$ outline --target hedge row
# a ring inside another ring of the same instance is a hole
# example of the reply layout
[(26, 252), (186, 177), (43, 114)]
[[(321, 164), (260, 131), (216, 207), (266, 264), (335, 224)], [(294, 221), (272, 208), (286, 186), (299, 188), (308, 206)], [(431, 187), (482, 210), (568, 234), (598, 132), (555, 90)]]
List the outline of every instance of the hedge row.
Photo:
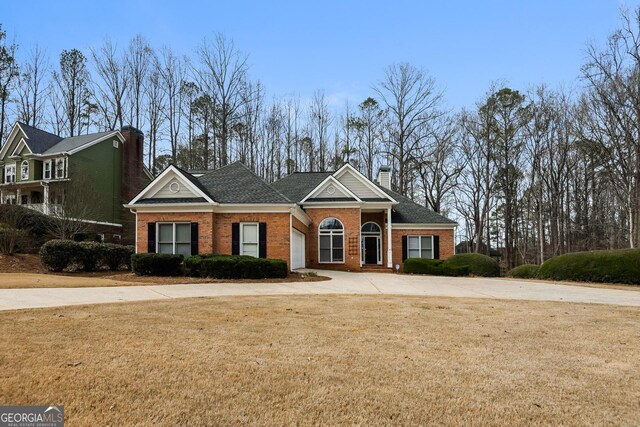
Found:
[(184, 257), (182, 255), (150, 253), (140, 253), (131, 256), (131, 262), (132, 270), (135, 274), (145, 276), (176, 276), (183, 275), (184, 271), (183, 264)]
[(544, 279), (558, 280), (635, 284), (640, 284), (640, 249), (623, 249), (621, 250), (606, 250), (586, 252), (579, 252), (562, 255), (549, 259), (540, 266), (537, 277)]
[(510, 277), (519, 278), (536, 278), (540, 267), (534, 264), (524, 264), (510, 270), (506, 275)]
[(129, 246), (113, 244), (108, 244), (93, 242), (78, 242), (67, 240), (50, 240), (41, 247), (39, 253), (42, 264), (51, 271), (59, 272), (68, 267), (73, 267), (81, 269), (85, 271), (95, 271), (102, 267), (106, 267), (112, 270), (118, 270), (122, 267), (129, 268), (131, 256), (134, 252), (133, 246)]
[(500, 276), (500, 270), (498, 262), (490, 257), (482, 254), (473, 253), (459, 254), (450, 257), (445, 260), (440, 260), (416, 258), (405, 259), (403, 271), (407, 273), (436, 275), (453, 276), (463, 276), (468, 275), (488, 277), (495, 277)]
[(204, 277), (224, 279), (252, 279), (275, 278), (287, 278), (288, 270), (286, 262), (282, 260), (258, 258), (247, 256), (236, 256), (226, 255), (208, 254), (188, 257), (185, 261), (186, 274), (195, 277)]

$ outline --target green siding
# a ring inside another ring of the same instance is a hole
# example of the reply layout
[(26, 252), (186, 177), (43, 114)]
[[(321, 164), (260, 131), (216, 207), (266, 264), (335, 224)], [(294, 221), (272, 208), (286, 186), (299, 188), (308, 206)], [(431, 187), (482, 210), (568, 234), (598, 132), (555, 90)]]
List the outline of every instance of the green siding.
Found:
[(122, 203), (121, 196), (122, 164), (122, 144), (118, 142), (118, 148), (113, 147), (113, 141), (119, 138), (113, 137), (78, 152), (69, 156), (68, 165), (68, 171), (72, 186), (79, 186), (84, 191), (89, 191), (96, 195), (95, 200), (100, 212), (96, 220), (117, 223), (121, 223), (121, 207)]

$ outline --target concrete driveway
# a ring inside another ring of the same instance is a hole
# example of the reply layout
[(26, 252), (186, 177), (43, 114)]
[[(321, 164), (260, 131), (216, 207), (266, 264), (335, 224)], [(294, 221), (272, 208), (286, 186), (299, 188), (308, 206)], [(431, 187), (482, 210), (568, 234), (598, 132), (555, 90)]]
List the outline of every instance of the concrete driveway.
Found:
[(622, 290), (560, 285), (548, 283), (488, 278), (459, 278), (399, 275), (384, 273), (353, 273), (326, 271), (322, 270), (319, 274), (331, 277), (331, 281), (298, 283), (228, 283), (84, 288), (0, 289), (0, 310), (6, 310), (88, 304), (198, 297), (270, 295), (327, 294), (373, 294), (460, 297), (523, 300), (559, 301), (635, 306), (640, 306), (640, 292)]

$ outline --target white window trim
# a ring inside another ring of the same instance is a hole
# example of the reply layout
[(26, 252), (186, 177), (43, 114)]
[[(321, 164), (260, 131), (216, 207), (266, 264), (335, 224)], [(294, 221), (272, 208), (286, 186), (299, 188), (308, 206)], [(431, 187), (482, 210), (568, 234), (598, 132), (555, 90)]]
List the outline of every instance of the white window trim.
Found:
[[(430, 259), (434, 259), (434, 236), (432, 235), (407, 235), (407, 258), (413, 258), (409, 256), (409, 239), (412, 238), (418, 238), (418, 249), (420, 256), (417, 258)], [(422, 238), (424, 237), (429, 237), (431, 240), (431, 257), (429, 258), (423, 258), (422, 255)]]
[[(240, 246), (239, 255), (253, 256), (254, 255), (244, 254), (244, 247), (245, 243), (244, 240), (244, 227), (248, 225), (252, 225), (256, 226), (257, 239), (256, 246), (256, 258), (260, 258), (260, 228), (258, 222), (240, 222), (240, 237), (239, 235), (240, 242)], [(251, 241), (246, 244), (253, 244)]]
[[(160, 253), (159, 250), (160, 244), (163, 243), (164, 244), (169, 242), (160, 242), (160, 225), (164, 225), (171, 224), (172, 226), (172, 254), (176, 254), (176, 247), (177, 243), (183, 244), (187, 243), (191, 244), (191, 240), (189, 238), (189, 242), (177, 242), (176, 235), (177, 235), (176, 230), (176, 226), (181, 224), (185, 224), (190, 226), (192, 224), (189, 222), (156, 222), (156, 247), (155, 249), (156, 253)], [(189, 252), (191, 256), (191, 245)]]
[[(16, 182), (16, 163), (12, 163), (14, 164), (7, 164), (5, 167), (5, 183)], [(10, 175), (13, 176), (13, 180), (9, 181), (8, 177), (10, 176), (9, 171), (10, 170), (14, 171), (12, 172), (14, 173)]]
[[(44, 180), (48, 180), (52, 179), (52, 161), (50, 160), (45, 160), (43, 163), (43, 168), (42, 175)], [(49, 167), (49, 177), (46, 176), (47, 169), (46, 171), (47, 164)]]
[[(67, 159), (64, 157), (60, 157), (55, 159), (54, 165), (55, 175), (54, 175), (56, 180), (57, 179), (66, 178), (68, 175), (68, 168)], [(62, 176), (58, 176), (58, 169), (57, 165), (59, 160), (62, 160), (63, 164), (62, 172)]]
[[(364, 252), (365, 237), (376, 237), (377, 241), (377, 253), (376, 264), (381, 266), (383, 262), (382, 233), (382, 229), (379, 224), (374, 221), (368, 221), (360, 226), (361, 233), (361, 264), (364, 265), (365, 263), (365, 250)], [(375, 232), (363, 232), (362, 230), (366, 224), (373, 224), (378, 227), (379, 231)]]
[[(344, 223), (335, 217), (328, 217), (323, 219), (320, 223), (318, 227), (318, 264), (345, 264), (345, 242)], [(321, 235), (326, 235), (330, 236), (330, 247), (331, 261), (321, 261), (321, 257), (320, 238)], [(342, 235), (342, 261), (333, 261), (333, 235)], [(334, 219), (338, 221), (342, 226), (342, 230), (324, 230), (320, 229), (320, 227), (324, 221), (330, 219)]]

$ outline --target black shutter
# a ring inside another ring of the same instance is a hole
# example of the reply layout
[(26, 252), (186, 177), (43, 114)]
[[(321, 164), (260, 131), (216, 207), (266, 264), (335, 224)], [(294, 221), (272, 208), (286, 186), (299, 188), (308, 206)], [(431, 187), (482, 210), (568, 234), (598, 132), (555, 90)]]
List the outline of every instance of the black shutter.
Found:
[(155, 253), (156, 251), (156, 224), (155, 222), (151, 222), (147, 224), (148, 226), (148, 245), (147, 252), (150, 253)]
[(192, 224), (191, 222), (191, 255), (196, 255), (199, 253), (198, 250), (198, 223), (193, 222)]
[(263, 222), (259, 223), (259, 257), (262, 258), (266, 258), (267, 256), (267, 224)]
[(239, 255), (240, 251), (240, 224), (238, 223), (232, 223), (232, 247), (231, 249), (232, 255)]
[(439, 248), (439, 236), (433, 236), (433, 255), (434, 259), (440, 259)]
[(402, 236), (402, 261), (404, 262), (407, 258), (407, 236), (405, 235), (406, 236)]

